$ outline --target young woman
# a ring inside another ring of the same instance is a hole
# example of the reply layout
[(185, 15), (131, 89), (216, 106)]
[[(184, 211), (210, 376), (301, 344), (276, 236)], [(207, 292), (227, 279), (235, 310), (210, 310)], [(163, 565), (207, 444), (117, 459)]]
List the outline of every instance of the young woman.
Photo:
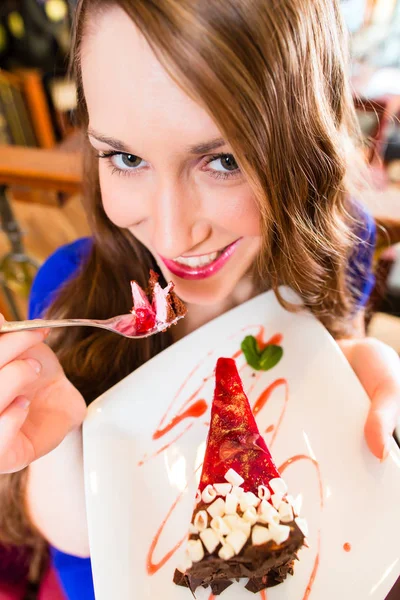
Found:
[(41, 269), (31, 295), (30, 315), (106, 318), (125, 312), (130, 305), (129, 281), (134, 278), (145, 287), (150, 267), (175, 284), (178, 295), (188, 304), (189, 314), (176, 328), (142, 342), (134, 342), (97, 330), (67, 329), (45, 338), (47, 332), (10, 334), (0, 337), (0, 448), (1, 494), (0, 529), (3, 540), (13, 542), (47, 540), (53, 549), (54, 562), (69, 599), (93, 598), (84, 502), (80, 427), (88, 403), (172, 342), (261, 291), (287, 284), (300, 294), (306, 305), (336, 338), (372, 401), (365, 432), (370, 449), (379, 459), (386, 458), (399, 409), (400, 389), (398, 357), (388, 347), (362, 336), (363, 307), (372, 286), (371, 264), (375, 233), (372, 220), (351, 194), (351, 181), (358, 169), (352, 139), (356, 122), (347, 78), (345, 37), (336, 0), (236, 0), (221, 2), (182, 0), (84, 0), (78, 4), (73, 61), (78, 88), (81, 123), (87, 133), (84, 200), (93, 236), (58, 250)]

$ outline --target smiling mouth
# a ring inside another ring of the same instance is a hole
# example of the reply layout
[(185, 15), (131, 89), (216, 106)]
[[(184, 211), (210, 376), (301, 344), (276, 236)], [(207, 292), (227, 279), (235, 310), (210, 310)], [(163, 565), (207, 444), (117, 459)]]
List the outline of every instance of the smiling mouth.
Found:
[(227, 246), (221, 250), (207, 254), (196, 256), (182, 257), (172, 260), (161, 257), (164, 263), (171, 273), (184, 279), (190, 279), (195, 280), (208, 278), (218, 272), (226, 263), (234, 253), (241, 239), (241, 238)]

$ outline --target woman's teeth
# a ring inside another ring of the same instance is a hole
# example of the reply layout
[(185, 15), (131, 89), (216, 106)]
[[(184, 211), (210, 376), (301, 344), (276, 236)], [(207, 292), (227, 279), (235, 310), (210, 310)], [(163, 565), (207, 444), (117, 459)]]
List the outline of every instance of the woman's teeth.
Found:
[(196, 268), (208, 265), (216, 260), (222, 252), (218, 251), (219, 252), (214, 252), (210, 254), (194, 257), (180, 257), (174, 260), (178, 263), (192, 268)]

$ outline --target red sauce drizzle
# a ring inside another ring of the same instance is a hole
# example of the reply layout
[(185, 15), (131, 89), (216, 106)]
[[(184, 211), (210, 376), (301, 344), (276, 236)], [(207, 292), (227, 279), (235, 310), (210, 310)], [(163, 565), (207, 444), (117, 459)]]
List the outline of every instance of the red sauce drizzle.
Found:
[[(301, 460), (307, 460), (311, 462), (315, 467), (318, 475), (319, 483), (320, 501), (321, 509), (324, 503), (323, 496), (323, 488), (321, 474), (319, 464), (316, 460), (309, 456), (305, 455), (295, 455), (284, 462), (278, 469), (282, 475), (286, 468), (295, 463)], [(312, 588), (314, 582), (318, 571), (320, 559), (320, 549), (321, 535), (319, 530), (318, 534), (317, 551), (316, 557), (314, 563), (312, 572), (302, 600), (306, 600), (309, 598)]]
[(351, 544), (349, 543), (345, 543), (343, 546), (344, 551), (349, 552), (351, 551)]
[[(179, 388), (172, 400), (161, 420), (155, 434), (162, 429), (170, 411), (184, 389), (193, 376), (199, 369), (203, 364), (213, 353), (213, 351), (210, 351), (192, 370), (188, 375)], [(192, 400), (203, 388), (207, 381), (207, 378), (204, 378), (201, 386), (189, 398), (182, 407), (183, 408), (189, 404)], [(153, 435), (153, 439), (156, 439)]]
[(173, 444), (177, 442), (180, 438), (192, 428), (193, 424), (193, 422), (192, 422), (178, 435), (167, 444), (163, 446), (153, 454), (149, 456), (145, 456), (142, 460), (138, 462), (138, 466), (142, 466), (147, 462), (153, 458), (160, 454), (167, 449)]
[[(262, 372), (257, 372), (259, 373), (254, 374), (252, 385), (249, 388), (247, 392), (247, 396), (249, 397), (253, 391), (255, 387), (262, 375)], [(244, 366), (247, 366), (247, 362), (246, 365)]]
[(269, 345), (280, 345), (283, 339), (283, 335), (279, 333), (272, 336), (268, 341), (264, 341), (264, 337), (265, 331), (264, 327), (261, 327), (259, 332), (255, 337), (257, 341), (260, 350), (266, 349), (265, 348)]
[(318, 535), (317, 554), (314, 563), (313, 569), (307, 586), (303, 597), (302, 600), (307, 600), (309, 597), (311, 593), (314, 582), (318, 571), (320, 559), (320, 533), (319, 531)]
[(187, 534), (168, 552), (164, 556), (158, 563), (153, 563), (153, 555), (163, 530), (174, 509), (175, 509), (182, 497), (186, 490), (186, 488), (176, 499), (154, 537), (147, 556), (147, 571), (149, 575), (154, 575), (158, 570), (164, 566), (164, 565), (178, 549), (183, 543), (187, 538)]
[(275, 426), (272, 424), (266, 428), (265, 433), (272, 433), (270, 432), (274, 431)]
[(315, 466), (318, 476), (319, 485), (320, 501), (320, 505), (322, 509), (324, 504), (323, 495), (323, 487), (321, 474), (319, 465), (318, 461), (307, 455), (295, 455), (284, 462), (278, 469), (281, 474), (284, 472), (287, 467), (296, 462), (303, 460), (307, 460), (311, 462)]
[[(183, 412), (179, 413), (164, 427), (155, 431), (153, 435), (153, 440), (156, 440), (160, 438), (170, 431), (179, 423), (183, 420), (190, 417), (198, 418), (202, 416), (207, 410), (208, 406), (205, 400), (199, 399)], [(196, 391), (193, 396), (198, 394)], [(188, 405), (186, 402), (184, 406)]]
[(260, 394), (253, 407), (253, 414), (256, 416), (263, 408), (266, 404), (270, 398), (274, 390), (279, 386), (284, 385), (286, 389), (284, 404), (277, 424), (273, 435), (269, 445), (272, 446), (275, 440), (284, 417), (286, 410), (289, 398), (289, 393), (288, 384), (286, 379), (281, 378), (276, 380)]
[(259, 397), (256, 401), (253, 407), (253, 412), (255, 416), (259, 411), (263, 409), (263, 408), (270, 398), (271, 395), (274, 390), (281, 385), (287, 385), (287, 380), (282, 378), (276, 380), (261, 393)]
[(261, 600), (267, 600), (267, 597), (266, 590), (262, 590), (260, 593), (260, 596)]

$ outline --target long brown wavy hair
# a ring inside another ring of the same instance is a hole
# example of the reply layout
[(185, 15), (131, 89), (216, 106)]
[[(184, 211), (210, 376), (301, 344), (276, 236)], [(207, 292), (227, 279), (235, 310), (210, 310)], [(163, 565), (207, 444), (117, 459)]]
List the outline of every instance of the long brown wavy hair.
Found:
[[(88, 118), (82, 82), (80, 59), (83, 39), (95, 28), (97, 15), (115, 6), (122, 8), (137, 26), (173, 79), (193, 98), (204, 105), (232, 147), (237, 161), (251, 185), (258, 203), (262, 222), (263, 244), (255, 270), (254, 281), (258, 290), (272, 288), (279, 295), (278, 286), (285, 283), (299, 293), (305, 304), (336, 337), (344, 336), (351, 326), (355, 294), (348, 276), (347, 265), (356, 243), (357, 220), (349, 200), (350, 178), (358, 169), (353, 167), (354, 145), (352, 140), (358, 129), (348, 81), (346, 36), (337, 0), (233, 0), (226, 2), (211, 0), (81, 0), (77, 8), (73, 42), (72, 65), (78, 88), (79, 121), (83, 129), (87, 128)], [(84, 154), (84, 191), (83, 200), (93, 237), (93, 248), (75, 278), (64, 284), (48, 313), (53, 316), (103, 318), (126, 312), (131, 302), (128, 283), (133, 278), (145, 286), (150, 268), (156, 268), (152, 255), (127, 231), (117, 228), (107, 217), (102, 206), (97, 160), (91, 146), (86, 142)], [(75, 328), (63, 330), (49, 340), (69, 378), (89, 402), (171, 343), (168, 333), (137, 343), (99, 331)], [(14, 513), (1, 507), (0, 532), (10, 542), (21, 541)], [(17, 476), (4, 476), (0, 501), (5, 499)]]

